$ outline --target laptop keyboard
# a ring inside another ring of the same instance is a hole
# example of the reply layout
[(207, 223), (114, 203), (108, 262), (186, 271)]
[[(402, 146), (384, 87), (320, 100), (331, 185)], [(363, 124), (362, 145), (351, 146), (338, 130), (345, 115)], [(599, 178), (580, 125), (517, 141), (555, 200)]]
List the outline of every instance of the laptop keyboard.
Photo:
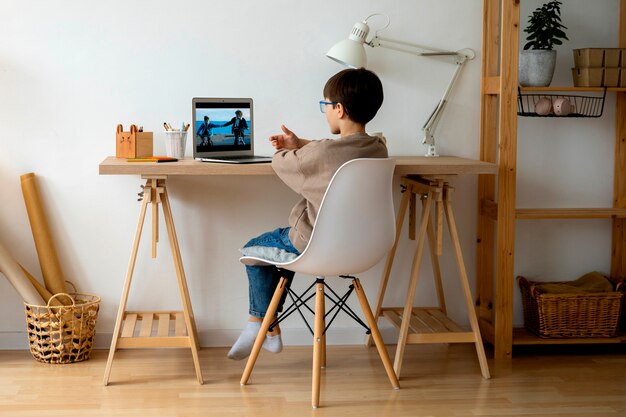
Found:
[(238, 160), (253, 159), (257, 157), (253, 155), (242, 155), (240, 156), (227, 156), (211, 157), (215, 159), (230, 160)]
[(272, 157), (251, 155), (239, 155), (235, 156), (219, 156), (204, 158), (197, 158), (198, 160), (206, 162), (220, 162), (218, 161), (236, 163), (260, 162), (258, 163), (267, 162), (272, 162)]

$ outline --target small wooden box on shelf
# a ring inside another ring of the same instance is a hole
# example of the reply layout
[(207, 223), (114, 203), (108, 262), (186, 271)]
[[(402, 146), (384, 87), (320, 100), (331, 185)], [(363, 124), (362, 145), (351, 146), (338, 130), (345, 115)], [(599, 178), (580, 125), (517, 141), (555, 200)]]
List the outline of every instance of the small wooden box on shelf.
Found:
[(626, 62), (626, 54), (622, 48), (582, 48), (578, 49), (573, 49), (574, 61), (575, 66), (581, 68), (608, 67), (619, 67), (623, 66), (622, 61)]
[(572, 74), (574, 86), (579, 87), (621, 87), (626, 86), (626, 67), (626, 50), (621, 48), (584, 48), (573, 50), (575, 68), (572, 68)]

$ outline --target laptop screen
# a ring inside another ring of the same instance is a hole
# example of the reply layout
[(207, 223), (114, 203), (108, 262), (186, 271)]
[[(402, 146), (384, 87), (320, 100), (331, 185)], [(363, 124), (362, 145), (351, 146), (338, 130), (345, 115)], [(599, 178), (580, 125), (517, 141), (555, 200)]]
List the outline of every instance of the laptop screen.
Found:
[(229, 99), (207, 98), (194, 98), (192, 102), (193, 120), (194, 158), (217, 156), (253, 155), (253, 112), (252, 99)]

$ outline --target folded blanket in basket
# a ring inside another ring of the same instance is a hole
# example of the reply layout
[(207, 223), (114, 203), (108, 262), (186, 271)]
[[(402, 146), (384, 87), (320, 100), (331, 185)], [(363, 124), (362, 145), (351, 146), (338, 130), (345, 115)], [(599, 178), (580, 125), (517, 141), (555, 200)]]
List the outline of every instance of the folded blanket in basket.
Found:
[(588, 293), (611, 292), (615, 291), (614, 287), (611, 281), (600, 273), (595, 271), (585, 274), (574, 281), (559, 283), (553, 283), (537, 284), (535, 288), (542, 293), (560, 294), (575, 293)]

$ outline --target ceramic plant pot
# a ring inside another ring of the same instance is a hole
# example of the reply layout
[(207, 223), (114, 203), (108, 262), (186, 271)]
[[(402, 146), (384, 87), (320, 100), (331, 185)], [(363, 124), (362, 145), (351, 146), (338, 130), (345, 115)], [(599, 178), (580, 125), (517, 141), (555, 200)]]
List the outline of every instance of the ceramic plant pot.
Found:
[(550, 85), (554, 72), (556, 60), (556, 50), (526, 50), (519, 53), (519, 82), (522, 86), (545, 87)]

